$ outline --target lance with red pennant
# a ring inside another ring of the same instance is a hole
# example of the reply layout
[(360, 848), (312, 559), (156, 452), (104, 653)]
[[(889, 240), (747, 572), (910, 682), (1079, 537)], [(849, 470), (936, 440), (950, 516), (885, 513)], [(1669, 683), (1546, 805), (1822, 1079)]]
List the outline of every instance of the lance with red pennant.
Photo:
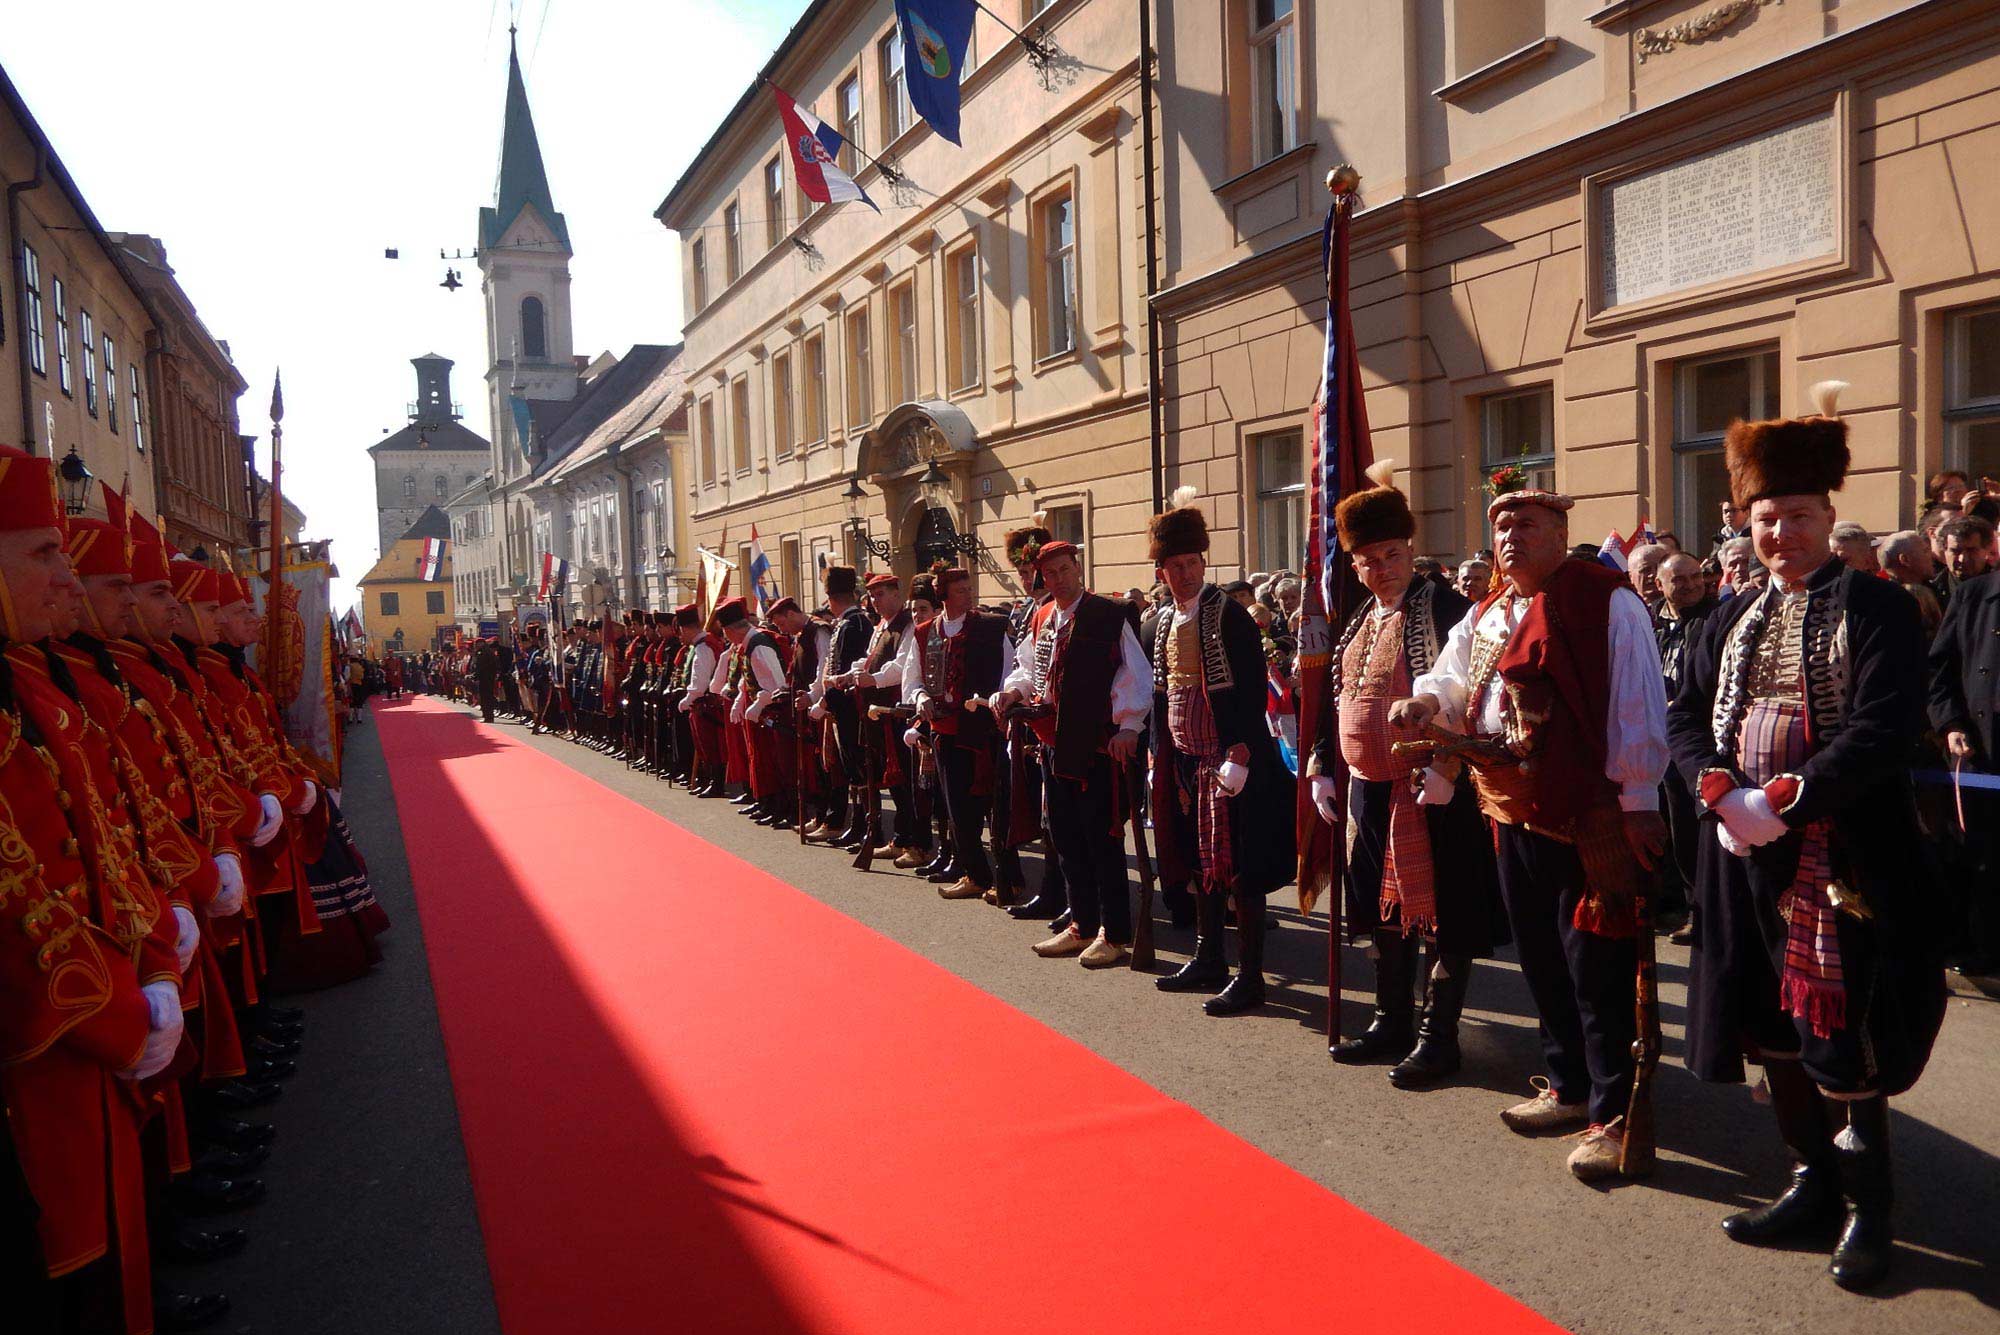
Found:
[[(1328, 774), (1336, 780), (1337, 808), (1344, 823), (1347, 777), (1338, 746), (1337, 706), (1329, 687), (1334, 632), (1357, 603), (1359, 592), (1350, 554), (1341, 549), (1334, 514), (1337, 503), (1361, 478), (1372, 454), (1351, 316), (1349, 258), (1352, 212), (1358, 197), (1359, 174), (1344, 163), (1326, 177), (1332, 198), (1323, 232), (1323, 257), (1327, 296), (1326, 338), (1322, 380), (1311, 410), (1312, 465), (1305, 570), (1313, 576), (1305, 581), (1297, 663), (1300, 682), (1298, 752), (1307, 774)], [(1308, 915), (1324, 896), (1330, 916), (1328, 971), (1329, 993), (1327, 1029), (1330, 1043), (1340, 1039), (1341, 957), (1344, 916), (1340, 884), (1346, 858), (1340, 823), (1324, 822), (1312, 801), (1309, 782), (1299, 784), (1296, 814), (1299, 907)]]

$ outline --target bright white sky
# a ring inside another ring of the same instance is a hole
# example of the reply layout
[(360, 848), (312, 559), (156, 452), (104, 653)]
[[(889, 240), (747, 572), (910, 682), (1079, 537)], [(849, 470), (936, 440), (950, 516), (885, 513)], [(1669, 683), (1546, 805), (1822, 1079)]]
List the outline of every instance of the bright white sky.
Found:
[(452, 261), (468, 286), (447, 294), (438, 250), (472, 250), (478, 208), (493, 202), (502, 121), (509, 12), (516, 9), (524, 71), (553, 194), (572, 234), (575, 345), (581, 353), (678, 340), (682, 316), (677, 241), (651, 213), (805, 7), (806, 0), (356, 0), (337, 5), (265, 0), (96, 0), (90, 4), (12, 6), (0, 34), (0, 59), (106, 228), (160, 236), (182, 284), (252, 386), (239, 403), (243, 431), (259, 434), (258, 467), (268, 470), (268, 409), (273, 366), (284, 367), (286, 494), (306, 511), (308, 536), (333, 538), (341, 608), (378, 554), (368, 446), (402, 424), (416, 384), (409, 359), (432, 350), (454, 360), (453, 386), (469, 427), (487, 436), (483, 304), (473, 261)]

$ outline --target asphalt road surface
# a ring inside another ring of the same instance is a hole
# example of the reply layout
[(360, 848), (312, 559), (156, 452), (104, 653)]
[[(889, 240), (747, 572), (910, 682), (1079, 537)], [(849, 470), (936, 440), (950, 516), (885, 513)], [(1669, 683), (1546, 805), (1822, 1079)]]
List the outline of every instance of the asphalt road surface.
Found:
[[(1838, 1291), (1814, 1252), (1752, 1249), (1727, 1242), (1716, 1223), (1724, 1214), (1775, 1195), (1788, 1166), (1767, 1110), (1744, 1088), (1700, 1085), (1679, 1064), (1687, 951), (1658, 942), (1665, 1055), (1656, 1085), (1661, 1161), (1654, 1178), (1600, 1189), (1573, 1181), (1562, 1163), (1572, 1142), (1517, 1138), (1497, 1118), (1541, 1069), (1532, 1006), (1511, 958), (1479, 964), (1462, 1034), (1467, 1066), (1453, 1086), (1419, 1093), (1394, 1090), (1381, 1067), (1336, 1068), (1324, 1054), (1325, 924), (1300, 918), (1287, 890), (1270, 900), (1279, 925), (1266, 946), (1271, 1003), (1250, 1017), (1209, 1019), (1196, 997), (1165, 995), (1128, 970), (1095, 973), (1029, 952), (1046, 931), (978, 902), (943, 902), (930, 884), (894, 870), (856, 873), (843, 856), (749, 824), (726, 801), (702, 801), (589, 750), (506, 723), (495, 725), (866, 924), (1103, 1055), (1389, 1224), (1577, 1332), (2000, 1332), (2000, 1002), (1960, 984), (1926, 1077), (1895, 1105), (1900, 1258), (1888, 1285), (1870, 1297)], [(266, 1203), (240, 1218), (253, 1244), (239, 1260), (175, 1276), (190, 1288), (229, 1290), (237, 1312), (224, 1329), (339, 1335), (362, 1331), (471, 1335), (498, 1329), (396, 814), (372, 722), (351, 731), (344, 806), (395, 928), (383, 941), (389, 956), (369, 978), (302, 999), (310, 1024), (300, 1072), (271, 1114), (280, 1129)], [(1271, 1265), (1316, 1267), (1331, 1287), (1367, 1257), (1329, 1255), (1318, 1239), (1259, 1239)], [(1367, 1022), (1371, 970), (1362, 951), (1345, 953), (1347, 1033)], [(1160, 919), (1158, 972), (1177, 968), (1193, 942)], [(1025, 1238), (1028, 1283), (1048, 1260)], [(1190, 1217), (1161, 1227), (1198, 1227), (1202, 1192), (1190, 1194)]]

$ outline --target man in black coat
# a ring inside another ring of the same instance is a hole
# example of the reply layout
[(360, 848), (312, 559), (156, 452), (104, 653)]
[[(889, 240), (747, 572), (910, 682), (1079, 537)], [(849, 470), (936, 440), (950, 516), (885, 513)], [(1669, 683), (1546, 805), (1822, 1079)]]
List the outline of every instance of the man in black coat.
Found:
[(474, 652), (474, 673), (477, 681), (478, 701), (483, 721), (490, 724), (493, 720), (498, 692), (499, 648), (491, 638), (480, 640)]
[(2000, 739), (1995, 718), (2000, 715), (2000, 573), (1988, 572), (1960, 583), (1930, 651), (1928, 713), (1932, 729), (1943, 738), (1946, 754), (1959, 779), (1955, 811), (1963, 810), (1962, 844), (1955, 879), (1965, 892), (1966, 935), (1959, 970), (1969, 974), (1991, 973), (2000, 959), (2000, 865), (1996, 865), (1996, 825), (2000, 825), (2000, 793), (1979, 783), (1993, 783), (2000, 774)]
[[(1692, 557), (1679, 552), (1662, 563), (1656, 577), (1664, 599), (1654, 613), (1654, 628), (1660, 652), (1667, 696), (1671, 700), (1680, 689), (1690, 648), (1706, 619), (1715, 611), (1719, 601), (1708, 593), (1700, 565)], [(1671, 765), (1661, 782), (1662, 810), (1669, 824), (1670, 858), (1663, 870), (1661, 892), (1656, 905), (1656, 923), (1665, 919), (1685, 919), (1690, 909), (1700, 835), (1693, 795)], [(1686, 945), (1691, 939), (1684, 927), (1673, 938)]]
[(1945, 992), (1937, 951), (1935, 892), (1917, 822), (1909, 770), (1925, 707), (1922, 642), (1916, 605), (1893, 584), (1850, 570), (1827, 550), (1835, 514), (1828, 495), (1842, 486), (1849, 460), (1845, 425), (1833, 414), (1837, 382), (1814, 387), (1820, 413), (1806, 419), (1734, 424), (1724, 446), (1734, 497), (1750, 510), (1757, 556), (1773, 577), (1763, 590), (1735, 598), (1707, 620), (1668, 718), (1673, 762), (1703, 808), (1687, 1018), (1687, 1066), (1706, 1081), (1741, 1082), (1746, 1059), (1763, 1065), (1781, 1137), (1796, 1159), (1791, 1186), (1772, 1204), (1731, 1215), (1722, 1224), (1733, 1240), (1758, 1245), (1840, 1233), (1828, 1271), (1846, 1289), (1866, 1288), (1884, 1277), (1893, 1254), (1887, 1098), (1910, 1088), (1922, 1072), (1943, 1015)]
[[(1181, 970), (1156, 982), (1162, 991), (1218, 991), (1203, 1007), (1210, 1016), (1234, 1015), (1260, 1006), (1266, 997), (1262, 967), (1266, 896), (1294, 875), (1296, 780), (1284, 764), (1265, 717), (1265, 662), (1261, 633), (1247, 610), (1205, 579), (1209, 538), (1203, 512), (1189, 504), (1194, 489), (1184, 487), (1150, 526), (1150, 558), (1174, 597), (1174, 609), (1157, 617), (1152, 661), (1153, 699), (1151, 736), (1155, 757), (1151, 797), (1165, 882), (1194, 884), (1198, 943), (1193, 957)], [(1222, 939), (1230, 899), (1235, 901), (1240, 968), (1231, 981)]]

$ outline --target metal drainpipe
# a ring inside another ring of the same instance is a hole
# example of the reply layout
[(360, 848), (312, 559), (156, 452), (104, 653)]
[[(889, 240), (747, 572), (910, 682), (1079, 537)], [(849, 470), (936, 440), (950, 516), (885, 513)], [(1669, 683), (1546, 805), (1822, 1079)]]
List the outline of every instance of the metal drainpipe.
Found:
[[(28, 454), (35, 454), (35, 416), (32, 408), (33, 394), (33, 376), (30, 347), (26, 334), (25, 242), (22, 233), (20, 196), (43, 186), (46, 167), (46, 150), (38, 145), (35, 154), (33, 175), (28, 181), (9, 184), (6, 191), (9, 235), (13, 251), (11, 258), (15, 292), (20, 295), (18, 375), (21, 400), (22, 437), (21, 446)], [(49, 444), (53, 458), (53, 440)]]
[(1154, 89), (1151, 9), (1153, 0), (1139, 0), (1139, 28), (1142, 142), (1144, 190), (1145, 263), (1148, 345), (1148, 397), (1151, 499), (1155, 514), (1164, 507), (1164, 451), (1163, 408), (1161, 393), (1162, 364), (1160, 344), (1160, 322), (1153, 302), (1158, 289), (1158, 246), (1154, 136)]

